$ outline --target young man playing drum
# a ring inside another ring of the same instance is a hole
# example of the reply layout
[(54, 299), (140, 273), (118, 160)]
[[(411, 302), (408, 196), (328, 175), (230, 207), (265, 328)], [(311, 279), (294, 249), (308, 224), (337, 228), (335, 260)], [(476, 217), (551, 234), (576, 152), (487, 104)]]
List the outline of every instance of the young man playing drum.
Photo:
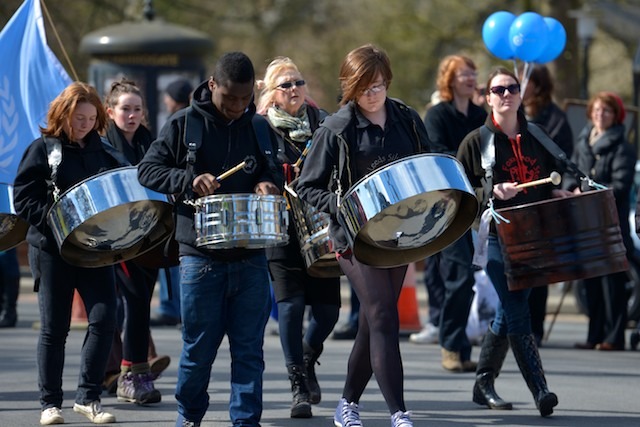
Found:
[[(231, 52), (223, 55), (217, 62), (213, 75), (195, 90), (191, 106), (173, 115), (139, 165), (139, 179), (142, 184), (159, 192), (178, 195), (176, 203), (176, 239), (180, 245), (181, 269), (180, 287), (183, 328), (183, 350), (179, 364), (176, 397), (178, 404), (177, 426), (199, 426), (207, 410), (209, 398), (207, 390), (212, 365), (223, 337), (227, 334), (232, 358), (230, 416), (233, 427), (259, 426), (262, 411), (263, 337), (270, 310), (270, 295), (267, 262), (264, 249), (246, 249), (241, 247), (209, 250), (196, 245), (196, 235), (193, 200), (215, 194), (233, 195), (242, 193), (281, 194), (283, 181), (275, 158), (274, 137), (267, 124), (265, 134), (258, 129), (253, 101), (255, 75), (251, 60), (242, 52)], [(244, 161), (246, 166), (220, 182), (217, 177)]]

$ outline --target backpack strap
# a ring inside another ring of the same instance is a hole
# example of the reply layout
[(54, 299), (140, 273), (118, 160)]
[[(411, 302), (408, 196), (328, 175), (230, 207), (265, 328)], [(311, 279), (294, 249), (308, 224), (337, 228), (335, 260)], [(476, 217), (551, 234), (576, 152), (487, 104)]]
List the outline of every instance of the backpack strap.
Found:
[(57, 186), (56, 182), (57, 180), (57, 172), (62, 160), (62, 143), (56, 138), (50, 138), (43, 135), (43, 141), (44, 141), (47, 153), (47, 160), (51, 173), (50, 178), (47, 182), (48, 186), (53, 187), (53, 197), (54, 201), (59, 201), (60, 190)]
[(267, 160), (269, 169), (273, 171), (277, 171), (276, 160), (275, 162), (276, 151), (275, 153), (271, 138), (271, 128), (266, 118), (259, 114), (255, 114), (252, 118), (252, 125), (257, 142), (260, 149)]

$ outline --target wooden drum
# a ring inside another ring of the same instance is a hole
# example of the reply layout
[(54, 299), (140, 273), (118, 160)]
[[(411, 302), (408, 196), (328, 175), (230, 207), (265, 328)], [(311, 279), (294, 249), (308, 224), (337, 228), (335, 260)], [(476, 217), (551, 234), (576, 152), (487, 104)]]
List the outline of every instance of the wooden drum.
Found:
[(505, 262), (505, 269), (509, 290), (517, 290), (545, 285), (562, 281), (574, 280), (600, 276), (628, 270), (626, 251), (620, 231), (618, 215), (612, 189), (606, 189), (583, 193), (565, 198), (558, 198), (496, 210), (511, 223), (502, 221), (496, 226)]

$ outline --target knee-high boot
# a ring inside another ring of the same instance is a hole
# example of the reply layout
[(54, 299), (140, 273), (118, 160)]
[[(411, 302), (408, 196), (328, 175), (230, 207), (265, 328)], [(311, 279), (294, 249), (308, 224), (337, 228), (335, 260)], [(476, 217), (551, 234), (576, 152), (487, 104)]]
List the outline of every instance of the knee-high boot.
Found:
[(504, 410), (512, 410), (512, 404), (503, 400), (496, 392), (494, 388), (494, 383), (495, 379), (499, 374), (509, 348), (509, 342), (507, 338), (496, 335), (489, 329), (485, 336), (483, 341), (476, 372), (476, 379), (473, 390), (473, 402), (481, 405), (485, 405), (491, 409)]
[(556, 395), (548, 390), (542, 364), (535, 339), (533, 335), (517, 334), (507, 336), (509, 341), (518, 365), (523, 377), (535, 400), (536, 405), (542, 417), (552, 415), (554, 407), (558, 404), (558, 399)]

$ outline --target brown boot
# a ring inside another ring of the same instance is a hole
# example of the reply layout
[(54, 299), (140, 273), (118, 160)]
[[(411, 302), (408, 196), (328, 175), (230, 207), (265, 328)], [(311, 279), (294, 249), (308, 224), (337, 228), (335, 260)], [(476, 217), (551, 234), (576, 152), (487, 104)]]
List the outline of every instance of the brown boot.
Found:
[(446, 370), (452, 372), (464, 372), (463, 364), (462, 363), (459, 352), (451, 351), (441, 347), (442, 359), (442, 367)]

